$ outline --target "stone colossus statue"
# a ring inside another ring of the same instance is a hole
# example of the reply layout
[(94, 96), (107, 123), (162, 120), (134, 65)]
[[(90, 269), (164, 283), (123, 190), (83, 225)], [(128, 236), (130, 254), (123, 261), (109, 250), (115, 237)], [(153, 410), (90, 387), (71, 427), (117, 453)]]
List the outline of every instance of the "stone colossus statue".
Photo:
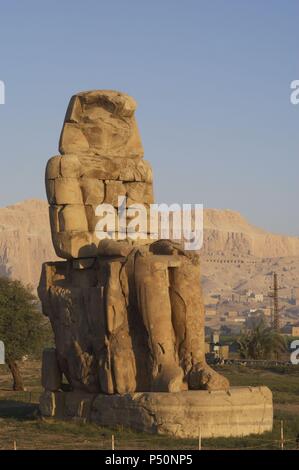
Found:
[(103, 203), (118, 208), (118, 196), (126, 196), (126, 205), (143, 204), (148, 211), (153, 201), (152, 169), (143, 158), (143, 149), (135, 118), (136, 103), (133, 98), (121, 92), (100, 90), (80, 93), (72, 97), (66, 115), (60, 139), (60, 155), (50, 158), (46, 171), (46, 185), (53, 242), (57, 255), (66, 261), (44, 263), (39, 289), (44, 314), (49, 317), (54, 332), (56, 349), (51, 352), (47, 360), (49, 382), (46, 388), (55, 391), (61, 387), (62, 373), (66, 377), (72, 390), (81, 390), (92, 393), (121, 394), (139, 391), (176, 392), (187, 390), (227, 390), (229, 385), (228, 381), (209, 367), (205, 362), (204, 307), (200, 279), (200, 264), (198, 253), (184, 250), (181, 245), (165, 239), (153, 241), (147, 232), (138, 240), (124, 239), (117, 227), (114, 239), (99, 240), (96, 229), (98, 221), (96, 208)]

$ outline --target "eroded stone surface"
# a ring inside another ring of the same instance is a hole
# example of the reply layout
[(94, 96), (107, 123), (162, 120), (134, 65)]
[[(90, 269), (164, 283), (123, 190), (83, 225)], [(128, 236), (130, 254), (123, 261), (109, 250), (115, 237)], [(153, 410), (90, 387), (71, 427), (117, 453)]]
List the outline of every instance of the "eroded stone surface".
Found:
[[(100, 253), (99, 246), (100, 239), (96, 231), (99, 218), (96, 214), (96, 207), (103, 203), (110, 204), (116, 208), (114, 225), (118, 224), (118, 197), (126, 197), (126, 206), (142, 202), (148, 207), (153, 202), (152, 171), (149, 163), (143, 160), (143, 150), (135, 118), (136, 101), (124, 93), (108, 90), (99, 90), (89, 92), (77, 93), (70, 101), (61, 134), (60, 145), (61, 156), (52, 157), (47, 164), (46, 173), (46, 188), (50, 209), (51, 230), (53, 243), (57, 256), (67, 259), (95, 256)], [(149, 243), (149, 227), (145, 228), (143, 236), (143, 243)], [(119, 233), (118, 227), (115, 227), (116, 240), (123, 240), (123, 235)]]
[[(200, 430), (202, 438), (221, 437), (233, 437), (257, 434), (272, 430), (273, 412), (271, 391), (266, 387), (233, 387), (226, 391), (219, 391), (213, 392), (199, 391), (172, 393), (137, 393), (122, 395), (100, 395), (92, 396), (88, 399), (85, 394), (72, 394), (64, 393), (66, 402), (72, 401), (72, 407), (63, 408), (54, 405), (56, 400), (61, 401), (60, 395), (56, 393), (44, 393), (41, 401), (43, 409), (46, 409), (50, 416), (54, 416), (63, 419), (71, 417), (85, 419), (103, 426), (122, 426), (144, 432), (170, 435), (183, 438), (197, 438)], [(53, 413), (53, 408), (58, 411)]]
[(38, 293), (42, 300), (44, 313), (49, 316), (55, 335), (58, 360), (61, 369), (74, 389), (79, 389), (94, 393), (101, 392), (112, 394), (151, 390), (155, 391), (176, 392), (189, 389), (227, 389), (229, 385), (227, 380), (208, 367), (205, 361), (204, 334), (204, 314), (202, 294), (198, 282), (200, 273), (198, 258), (191, 259), (174, 248), (174, 253), (163, 255), (163, 250), (169, 253), (170, 247), (163, 242), (143, 247), (135, 247), (125, 241), (121, 243), (106, 240), (103, 244), (103, 255), (96, 258), (94, 263), (89, 263), (82, 269), (70, 262), (45, 264)]
[(134, 99), (126, 94), (110, 90), (97, 90), (93, 91), (80, 93), (72, 97), (68, 107), (61, 135), (59, 149), (62, 154), (76, 152), (81, 153), (85, 152), (109, 158), (122, 157), (138, 158), (143, 156), (143, 149), (136, 122), (134, 115), (136, 107), (136, 103)]
[(41, 381), (43, 388), (49, 391), (57, 391), (61, 388), (62, 380), (62, 373), (57, 361), (56, 348), (47, 348), (43, 351), (42, 364)]

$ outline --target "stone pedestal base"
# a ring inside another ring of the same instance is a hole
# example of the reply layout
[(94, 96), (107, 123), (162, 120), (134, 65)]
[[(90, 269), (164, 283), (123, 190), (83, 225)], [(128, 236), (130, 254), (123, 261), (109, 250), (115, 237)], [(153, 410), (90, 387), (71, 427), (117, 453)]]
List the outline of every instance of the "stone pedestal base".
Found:
[(272, 394), (268, 387), (231, 387), (228, 392), (222, 391), (209, 392), (205, 391), (189, 391), (176, 393), (148, 392), (119, 395), (93, 395), (80, 392), (43, 392), (40, 401), (40, 409), (43, 416), (67, 419), (75, 418), (98, 423), (99, 425), (113, 427), (118, 425), (150, 433), (165, 434), (183, 438), (197, 438), (200, 430), (202, 438), (215, 437), (243, 436), (251, 434), (261, 434), (266, 431), (272, 431), (273, 417)]

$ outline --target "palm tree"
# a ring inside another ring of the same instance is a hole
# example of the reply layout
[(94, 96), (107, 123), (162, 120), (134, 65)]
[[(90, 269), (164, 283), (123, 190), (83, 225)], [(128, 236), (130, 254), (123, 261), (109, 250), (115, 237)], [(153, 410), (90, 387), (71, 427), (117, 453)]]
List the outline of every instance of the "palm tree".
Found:
[(259, 324), (250, 331), (243, 335), (241, 337), (238, 341), (240, 356), (245, 359), (256, 359), (254, 360), (277, 358), (277, 356), (287, 350), (287, 346), (284, 337), (274, 330), (266, 326), (262, 320)]

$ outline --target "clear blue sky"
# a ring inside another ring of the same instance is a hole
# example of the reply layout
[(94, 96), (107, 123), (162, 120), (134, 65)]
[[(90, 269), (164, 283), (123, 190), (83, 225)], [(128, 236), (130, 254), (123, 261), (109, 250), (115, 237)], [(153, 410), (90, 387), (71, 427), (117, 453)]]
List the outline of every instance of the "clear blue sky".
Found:
[(295, 0), (142, 0), (71, 0), (27, 1), (5, 0), (0, 6), (0, 79), (6, 82), (6, 105), (0, 106), (1, 206), (28, 198), (45, 198), (43, 178), (46, 160), (57, 152), (57, 143), (68, 100), (73, 93), (89, 89), (104, 88), (117, 89), (133, 95), (139, 103), (137, 116), (145, 149), (145, 158), (151, 161), (154, 169), (156, 199), (160, 202), (203, 203), (205, 207), (227, 208), (239, 211), (253, 223), (269, 230), (299, 235), (298, 207), (299, 203), (299, 106), (290, 105), (290, 82), (299, 78), (299, 2)]

